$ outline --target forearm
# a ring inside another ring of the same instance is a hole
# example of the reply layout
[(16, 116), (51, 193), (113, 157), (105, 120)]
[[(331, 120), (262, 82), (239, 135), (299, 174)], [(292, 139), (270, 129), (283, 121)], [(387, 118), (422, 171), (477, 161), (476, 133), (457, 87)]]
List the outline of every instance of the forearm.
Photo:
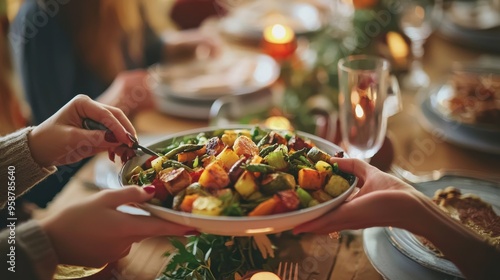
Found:
[(17, 198), (34, 185), (56, 171), (55, 167), (44, 168), (39, 166), (32, 157), (29, 147), (28, 140), (28, 135), (33, 128), (29, 127), (8, 135), (4, 137), (0, 138), (0, 182), (6, 187), (0, 188), (0, 207), (2, 209), (8, 198), (13, 197), (9, 193), (14, 193)]
[(445, 256), (448, 259), (454, 263), (468, 279), (500, 279), (500, 251), (495, 248), (477, 234), (449, 216), (430, 200), (422, 194), (415, 192), (415, 201), (417, 206), (411, 215), (412, 219), (407, 229), (414, 233), (425, 237), (439, 249)]
[(15, 230), (15, 234), (13, 235), (11, 229), (8, 228), (0, 232), (0, 259), (3, 264), (7, 266), (4, 275), (9, 275), (8, 279), (31, 279), (48, 280), (52, 279), (57, 265), (57, 258), (49, 239), (39, 226), (36, 221), (30, 221), (20, 225)]

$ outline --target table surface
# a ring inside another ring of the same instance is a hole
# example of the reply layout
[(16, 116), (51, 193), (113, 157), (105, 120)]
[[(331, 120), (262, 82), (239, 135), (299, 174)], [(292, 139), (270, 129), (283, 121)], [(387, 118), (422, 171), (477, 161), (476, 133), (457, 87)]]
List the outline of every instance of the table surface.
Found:
[[(500, 156), (477, 152), (448, 143), (436, 138), (421, 127), (416, 120), (419, 108), (415, 103), (415, 92), (403, 92), (403, 111), (389, 119), (388, 128), (388, 136), (394, 147), (393, 162), (413, 171), (427, 171), (443, 168), (468, 169), (496, 174), (500, 165)], [(282, 245), (279, 258), (283, 260), (300, 261), (301, 267), (301, 279), (382, 279), (381, 275), (374, 268), (364, 252), (361, 231), (345, 231), (339, 240), (331, 239), (327, 236), (305, 235), (299, 239), (288, 238), (278, 242)], [(133, 245), (129, 255), (110, 265), (91, 279), (154, 279), (161, 271), (167, 260), (161, 255), (172, 248), (166, 237), (147, 239)], [(424, 60), (424, 68), (430, 74), (432, 82), (438, 82), (448, 71), (452, 61), (471, 61), (479, 57), (481, 53), (463, 48), (433, 35), (426, 46), (426, 54)], [(207, 121), (201, 121), (178, 118), (151, 111), (141, 113), (134, 118), (134, 124), (140, 134), (169, 134), (208, 125)], [(80, 180), (72, 180), (54, 200), (44, 212), (51, 212), (97, 191), (84, 186)], [(94, 178), (94, 164), (100, 157), (96, 157), (80, 170), (76, 177), (90, 180)]]

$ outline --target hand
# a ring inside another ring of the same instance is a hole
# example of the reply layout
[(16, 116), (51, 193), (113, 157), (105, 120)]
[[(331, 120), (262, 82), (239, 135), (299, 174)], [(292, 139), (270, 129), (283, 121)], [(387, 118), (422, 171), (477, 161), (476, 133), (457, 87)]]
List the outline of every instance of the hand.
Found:
[(172, 235), (179, 236), (193, 234), (195, 229), (179, 225), (148, 216), (136, 216), (115, 210), (118, 206), (129, 203), (143, 203), (154, 197), (154, 186), (143, 187), (131, 186), (123, 189), (102, 191), (92, 196), (86, 198), (66, 208), (47, 218), (40, 221), (40, 225), (50, 238), (60, 263), (74, 265), (97, 267), (116, 260), (128, 254), (131, 244), (151, 236)]
[(217, 56), (220, 52), (221, 44), (219, 40), (215, 37), (206, 35), (198, 30), (188, 30), (190, 31), (185, 31), (170, 33), (164, 36), (166, 52), (166, 58), (169, 62), (173, 62), (185, 59), (196, 57), (199, 59), (212, 58)]
[[(107, 150), (112, 152), (116, 151), (120, 155), (131, 156), (132, 149), (123, 149), (118, 146), (125, 144), (131, 146), (132, 142), (128, 135), (129, 134), (135, 135), (135, 129), (122, 111), (114, 107), (102, 104), (92, 100), (88, 96), (82, 95), (78, 95), (69, 102), (51, 117), (32, 130), (28, 136), (28, 143), (33, 158), (40, 166), (45, 167), (62, 165), (74, 163), (103, 151)], [(82, 128), (82, 122), (83, 118), (90, 118), (103, 124), (111, 130), (112, 134), (97, 130), (87, 130)]]
[(344, 159), (332, 157), (330, 161), (333, 163), (337, 162), (340, 170), (353, 174), (358, 177), (358, 183), (359, 191), (352, 199), (330, 212), (317, 219), (299, 226), (294, 229), (294, 233), (308, 232), (323, 233), (328, 233), (348, 229), (358, 229), (376, 226), (397, 226), (408, 222), (407, 211), (412, 211), (411, 207), (415, 207), (416, 202), (413, 196), (416, 192), (413, 187), (393, 176), (383, 172), (363, 161), (355, 159)]
[(152, 93), (149, 85), (147, 81), (148, 73), (146, 70), (142, 69), (123, 72), (118, 75), (107, 90), (97, 98), (97, 101), (121, 109), (128, 117), (142, 110), (154, 108), (154, 103)]

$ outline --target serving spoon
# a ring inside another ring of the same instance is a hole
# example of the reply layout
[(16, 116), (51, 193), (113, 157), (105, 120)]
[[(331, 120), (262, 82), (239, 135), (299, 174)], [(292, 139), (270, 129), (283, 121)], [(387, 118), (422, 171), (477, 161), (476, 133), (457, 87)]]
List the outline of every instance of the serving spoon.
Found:
[[(106, 126), (101, 123), (100, 123), (89, 118), (84, 118), (82, 122), (82, 127), (88, 130), (99, 130), (108, 131), (112, 133)], [(131, 148), (135, 150), (140, 150), (146, 154), (154, 156), (161, 157), (162, 155), (144, 146), (140, 145), (137, 139), (131, 135), (129, 133), (129, 137), (133, 143), (132, 147)]]

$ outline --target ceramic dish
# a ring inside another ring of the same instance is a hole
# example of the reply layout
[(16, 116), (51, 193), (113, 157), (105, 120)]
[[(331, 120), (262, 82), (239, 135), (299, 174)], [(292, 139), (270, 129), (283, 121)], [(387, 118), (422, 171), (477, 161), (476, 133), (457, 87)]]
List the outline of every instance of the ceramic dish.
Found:
[(269, 86), (277, 80), (280, 72), (279, 66), (275, 60), (267, 55), (250, 51), (236, 50), (228, 47), (220, 52), (223, 54), (215, 58), (204, 60), (195, 60), (188, 62), (170, 65), (155, 65), (149, 68), (150, 77), (149, 81), (155, 94), (159, 97), (169, 98), (178, 101), (203, 103), (212, 102), (219, 97), (228, 95), (247, 94), (260, 90)]
[(468, 148), (488, 153), (500, 154), (500, 145), (498, 145), (500, 138), (500, 132), (491, 131), (491, 130), (476, 126), (463, 124), (445, 117), (436, 111), (431, 96), (435, 95), (443, 88), (443, 84), (433, 85), (428, 91), (421, 91), (417, 96), (417, 101), (420, 107), (418, 118), (422, 126), (433, 135), (437, 135), (449, 142)]
[(409, 258), (393, 246), (387, 237), (385, 232), (385, 228), (379, 227), (365, 229), (363, 232), (363, 240), (364, 250), (369, 260), (377, 271), (382, 275), (384, 279), (395, 279), (416, 280), (420, 280), (424, 279), (429, 280), (456, 280), (461, 279), (454, 276), (437, 271), (423, 266)]
[[(153, 215), (169, 221), (188, 226), (194, 227), (201, 232), (218, 235), (233, 236), (248, 236), (258, 234), (268, 234), (281, 232), (292, 229), (294, 227), (307, 221), (315, 219), (341, 204), (352, 192), (357, 182), (357, 177), (348, 189), (337, 197), (328, 201), (315, 206), (286, 213), (265, 216), (253, 217), (205, 216), (182, 212), (147, 203), (140, 206), (148, 211)], [(147, 147), (154, 149), (168, 146), (174, 139), (190, 135), (196, 135), (202, 132), (209, 132), (221, 129), (220, 127), (210, 127), (201, 129), (193, 130), (171, 135)], [(326, 152), (333, 155), (336, 151), (341, 151), (340, 147), (316, 136), (301, 132), (297, 132), (298, 135), (311, 140), (321, 149)], [(124, 183), (124, 174), (128, 174), (135, 166), (142, 165), (149, 156), (135, 157), (125, 164), (119, 174), (120, 182)], [(251, 129), (253, 126), (228, 126), (223, 129)]]
[[(408, 231), (396, 228), (388, 227), (385, 231), (390, 241), (400, 252), (416, 262), (428, 268), (458, 277), (464, 277), (456, 266), (448, 260), (437, 255), (420, 242), (418, 238)], [(414, 184), (415, 188), (425, 194), (426, 196), (433, 197), (436, 190), (443, 189), (449, 186), (453, 186), (461, 190), (461, 194), (474, 194), (478, 196), (483, 200), (492, 205), (495, 212), (500, 215), (500, 183), (486, 181), (464, 177), (452, 176), (447, 176), (437, 181)]]

